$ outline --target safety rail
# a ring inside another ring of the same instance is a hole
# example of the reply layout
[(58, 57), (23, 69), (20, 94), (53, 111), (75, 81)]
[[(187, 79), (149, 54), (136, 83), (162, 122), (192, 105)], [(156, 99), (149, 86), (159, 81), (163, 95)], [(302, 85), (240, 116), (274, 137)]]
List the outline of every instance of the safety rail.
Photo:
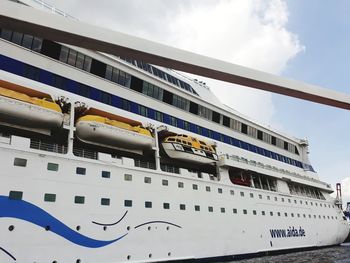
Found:
[(257, 162), (253, 160), (249, 160), (241, 156), (225, 154), (220, 156), (221, 160), (223, 158), (230, 160), (247, 164), (253, 166), (272, 171), (291, 176), (305, 180), (322, 184), (326, 186), (327, 188), (331, 188), (330, 184), (320, 181), (316, 179), (301, 175), (298, 173), (287, 170), (270, 165), (261, 163), (262, 162)]
[(41, 150), (51, 152), (62, 154), (66, 154), (68, 150), (68, 147), (65, 145), (63, 145), (55, 143), (45, 142), (41, 140), (35, 139), (31, 139), (30, 142), (30, 148), (33, 149)]
[(97, 160), (98, 158), (98, 152), (91, 150), (74, 146), (73, 149), (73, 154), (76, 156), (91, 159)]
[(135, 167), (137, 167), (151, 169), (155, 170), (156, 169), (155, 164), (154, 162), (144, 161), (137, 159), (134, 160), (135, 163)]
[(40, 0), (32, 0), (30, 1), (37, 3), (35, 4), (39, 4), (42, 8), (52, 12), (52, 13), (64, 16), (65, 17), (76, 20), (78, 20), (78, 19), (72, 16), (61, 10), (56, 8), (56, 7), (45, 2)]

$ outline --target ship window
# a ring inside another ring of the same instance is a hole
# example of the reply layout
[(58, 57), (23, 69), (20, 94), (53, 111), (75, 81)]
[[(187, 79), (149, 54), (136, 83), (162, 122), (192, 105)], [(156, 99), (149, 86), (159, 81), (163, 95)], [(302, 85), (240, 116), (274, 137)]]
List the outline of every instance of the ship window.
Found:
[(9, 199), (14, 200), (22, 200), (23, 194), (23, 192), (21, 191), (10, 191), (9, 194)]
[(139, 109), (139, 114), (146, 117), (148, 116), (148, 109), (145, 107), (141, 105), (138, 105)]
[(47, 166), (47, 170), (52, 171), (58, 171), (59, 165), (55, 163), (48, 163)]
[(155, 119), (158, 121), (163, 122), (163, 113), (159, 112), (160, 111), (155, 111)]
[(69, 49), (68, 61), (66, 62), (70, 65), (75, 66), (76, 59), (77, 55), (77, 51), (73, 50), (74, 49)]
[(234, 195), (234, 190), (230, 190), (230, 194), (233, 195)]
[(276, 145), (276, 137), (275, 136), (271, 136), (271, 143), (272, 145)]
[(145, 208), (152, 208), (152, 202), (150, 201), (145, 201)]
[(86, 168), (80, 167), (76, 167), (76, 174), (83, 175), (87, 174), (86, 173)]
[(163, 187), (164, 186), (168, 186), (168, 180), (163, 179), (162, 182)]
[(281, 213), (279, 212), (276, 213), (278, 214), (276, 215), (281, 216)]
[(163, 203), (163, 208), (166, 209), (170, 209), (170, 204), (168, 203)]
[(180, 210), (185, 210), (186, 209), (186, 205), (184, 204), (180, 204), (179, 208), (180, 206)]
[(1, 38), (2, 38), (9, 41), (11, 40), (11, 38), (13, 31), (4, 29), (2, 29), (1, 32)]
[(270, 212), (270, 216), (273, 216), (273, 212), (271, 210)]
[(178, 188), (184, 188), (184, 183), (182, 182), (178, 182)]
[(248, 130), (248, 126), (246, 124), (242, 123), (241, 124), (241, 132), (245, 134), (247, 134)]
[(208, 192), (212, 191), (211, 190), (210, 186), (206, 186), (206, 191)]
[(273, 200), (278, 201), (278, 198), (276, 197), (273, 198), (275, 199)]
[(288, 217), (288, 214), (286, 213), (284, 213), (285, 217)]
[(263, 211), (261, 212), (264, 217), (265, 215), (265, 211)]
[(74, 202), (77, 204), (84, 204), (85, 202), (85, 197), (83, 196), (75, 196)]
[(15, 158), (14, 161), (14, 166), (25, 167), (26, 167), (27, 163), (27, 159), (19, 158)]
[(223, 207), (220, 208), (221, 213), (225, 213), (225, 208)]
[(284, 142), (284, 149), (287, 150), (288, 150), (288, 142)]
[(245, 209), (243, 209), (243, 214), (247, 214), (247, 210)]
[(198, 190), (198, 185), (197, 184), (193, 184), (193, 186), (192, 184), (193, 190)]
[(267, 200), (270, 200), (270, 196), (267, 196)]
[(299, 212), (297, 215), (298, 219), (300, 216)]
[(108, 93), (101, 91), (101, 102), (105, 104), (111, 105), (112, 103), (112, 95)]
[(102, 178), (110, 178), (110, 172), (108, 171), (102, 171), (101, 174)]
[(22, 42), (22, 46), (26, 48), (31, 49), (32, 46), (33, 36), (25, 34), (24, 34)]
[(177, 127), (178, 126), (177, 121), (177, 119), (175, 117), (171, 116), (169, 116), (169, 119), (170, 125)]
[(263, 140), (263, 132), (261, 130), (257, 130), (257, 137), (259, 140)]
[(108, 206), (110, 205), (110, 199), (108, 198), (101, 198), (101, 205)]
[(257, 214), (256, 210), (253, 210), (253, 215), (257, 215)]
[(223, 193), (222, 188), (218, 188), (218, 193), (222, 194)]
[(195, 205), (195, 207), (194, 205), (195, 211), (200, 211), (200, 206), (199, 205)]
[(92, 58), (88, 56), (85, 56), (83, 67), (83, 70), (90, 72), (92, 62)]
[(13, 32), (12, 39), (11, 41), (16, 44), (20, 45), (22, 41), (23, 33), (15, 32)]
[(59, 60), (65, 63), (67, 63), (68, 58), (69, 48), (65, 47), (66, 46), (62, 46), (61, 49)]
[(39, 81), (40, 75), (40, 69), (29, 65), (27, 65), (25, 63), (24, 68), (24, 77), (34, 80)]
[(284, 202), (284, 198), (281, 198), (281, 201)]
[(250, 197), (253, 198), (254, 198), (254, 194), (252, 193), (250, 193)]
[(127, 207), (132, 207), (132, 200), (124, 200), (124, 206)]
[(149, 177), (144, 177), (144, 183), (150, 184), (151, 182), (151, 178)]
[(76, 68), (83, 69), (84, 61), (84, 56), (83, 54), (78, 52), (77, 55), (76, 63), (75, 66)]
[(46, 193), (44, 195), (44, 201), (47, 202), (55, 202), (56, 200), (56, 194)]
[(244, 197), (244, 192), (240, 192), (240, 196), (243, 197)]
[(124, 174), (124, 180), (127, 181), (132, 181), (132, 175), (130, 174)]
[(224, 115), (223, 116), (223, 125), (227, 127), (230, 127), (230, 118)]
[(208, 210), (209, 212), (213, 212), (213, 207), (212, 206), (208, 206)]
[(130, 101), (129, 101), (125, 99), (121, 99), (122, 103), (121, 107), (122, 109), (127, 111), (131, 111), (131, 105)]
[(218, 113), (214, 111), (212, 111), (212, 121), (217, 122), (215, 123), (220, 123), (220, 113)]
[(90, 98), (90, 87), (83, 84), (78, 84), (78, 94), (87, 98)]

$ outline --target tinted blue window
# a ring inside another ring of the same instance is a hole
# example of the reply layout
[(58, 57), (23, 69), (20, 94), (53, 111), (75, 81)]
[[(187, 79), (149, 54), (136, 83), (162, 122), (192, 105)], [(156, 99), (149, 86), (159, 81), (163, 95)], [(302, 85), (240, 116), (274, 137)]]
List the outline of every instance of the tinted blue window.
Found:
[(0, 55), (0, 69), (5, 70), (12, 73), (19, 75), (22, 75), (22, 71), (24, 63), (14, 60), (2, 55)]
[(270, 151), (265, 149), (264, 152), (265, 150), (265, 156), (269, 157), (270, 159), (271, 155), (271, 152)]
[(91, 88), (90, 86), (90, 98), (96, 101), (98, 101), (102, 102), (101, 93), (101, 91), (94, 88)]
[(276, 153), (272, 152), (271, 151), (271, 156), (273, 159), (277, 159), (277, 157)]
[(253, 145), (250, 145), (250, 151), (255, 152), (256, 154), (257, 150), (257, 147)]
[(170, 116), (169, 115), (164, 113), (163, 118), (164, 123), (168, 124), (172, 124), (170, 122)]
[(228, 144), (231, 144), (231, 138), (228, 136), (224, 135), (224, 142)]
[(131, 112), (138, 114), (139, 114), (138, 105), (137, 103), (131, 102)]
[(190, 123), (190, 131), (194, 133), (197, 133), (197, 127), (195, 126), (198, 126), (192, 123)]
[(218, 133), (214, 131), (212, 131), (212, 135), (213, 137), (212, 138), (217, 140), (221, 140), (220, 139), (219, 133)]
[(233, 138), (233, 145), (237, 147), (241, 148), (241, 141), (237, 139)]
[(206, 128), (202, 128), (202, 132), (203, 136), (209, 137), (208, 136), (208, 129)]
[(148, 108), (148, 117), (152, 119), (155, 119), (155, 110)]
[(113, 95), (112, 96), (112, 104), (114, 107), (121, 108), (121, 101), (120, 97)]
[(67, 87), (66, 90), (75, 94), (78, 94), (78, 87), (76, 82), (71, 80), (70, 79), (67, 83)]
[(53, 74), (47, 71), (41, 70), (40, 78), (40, 82), (44, 83), (45, 84), (53, 86), (52, 79), (53, 81)]
[(244, 150), (248, 150), (248, 143), (241, 141), (241, 148), (246, 149)]
[(183, 120), (179, 119), (177, 119), (177, 127), (184, 129), (182, 128), (184, 128), (184, 124)]

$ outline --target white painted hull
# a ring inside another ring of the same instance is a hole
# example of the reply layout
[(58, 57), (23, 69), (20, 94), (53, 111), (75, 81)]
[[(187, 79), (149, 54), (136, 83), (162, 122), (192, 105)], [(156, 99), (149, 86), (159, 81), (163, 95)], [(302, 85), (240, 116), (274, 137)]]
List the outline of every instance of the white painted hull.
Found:
[[(9, 149), (1, 147), (0, 156), (2, 167), (0, 174), (0, 198), (7, 198), (9, 191), (23, 191), (23, 201), (40, 208), (70, 228), (72, 232), (65, 238), (63, 233), (54, 229), (49, 218), (38, 213), (34, 217), (25, 208), (11, 214), (11, 206), (3, 207), (4, 203), (0, 201), (0, 246), (16, 258), (16, 262), (78, 262), (90, 263), (123, 262), (143, 262), (216, 257), (288, 249), (333, 245), (341, 243), (346, 237), (349, 230), (348, 223), (342, 221), (340, 210), (328, 206), (329, 202), (302, 197), (291, 197), (292, 199), (327, 204), (327, 207), (282, 203), (279, 193), (233, 185), (227, 185), (203, 179), (173, 175), (146, 169), (140, 169), (111, 162), (92, 160), (68, 156), (59, 156), (45, 152), (45, 159), (38, 155), (29, 152)], [(288, 229), (289, 227), (302, 228), (306, 236), (271, 238), (270, 229)], [(109, 241), (123, 236), (120, 240), (96, 248), (88, 247), (89, 241), (84, 238), (74, 239), (75, 233), (99, 241)], [(26, 168), (12, 166), (15, 156), (29, 160)], [(44, 193), (56, 193), (56, 202), (43, 202)], [(15, 262), (8, 255), (0, 251), (0, 262), (5, 263)], [(55, 172), (47, 170), (47, 162), (59, 164), (59, 170)], [(76, 167), (86, 167), (87, 174), (82, 177), (75, 174)], [(85, 195), (85, 204), (74, 204), (75, 195)], [(101, 198), (111, 198), (110, 206), (101, 206), (100, 202)], [(101, 178), (101, 171), (111, 171), (111, 178), (107, 179)], [(29, 222), (32, 218), (38, 218), (42, 223), (42, 227)], [(106, 230), (92, 222), (111, 224), (120, 221), (116, 224), (107, 226)], [(124, 174), (132, 174), (132, 181), (124, 181)], [(150, 185), (145, 185), (143, 177), (150, 177), (152, 181)], [(124, 207), (124, 200), (132, 200), (132, 207)], [(152, 201), (152, 208), (145, 208), (145, 201)], [(163, 202), (170, 203), (170, 210), (163, 209)], [(184, 183), (184, 189), (179, 189), (177, 185), (180, 181)], [(186, 204), (186, 210), (179, 210), (179, 204)], [(337, 219), (323, 219), (323, 215), (337, 217)], [(168, 186), (162, 185), (162, 180), (168, 180)], [(192, 190), (192, 184), (198, 185), (198, 190)], [(195, 211), (194, 205), (200, 206), (200, 211)], [(208, 206), (213, 206), (213, 212), (208, 212)], [(45, 225), (51, 226), (51, 230), (45, 231)], [(222, 190), (222, 194), (216, 193), (219, 186)], [(206, 190), (207, 186), (211, 188), (210, 194)], [(245, 196), (241, 197), (239, 192), (244, 192)], [(221, 208), (225, 208), (225, 213), (220, 212)], [(14, 227), (14, 231), (9, 231), (10, 226)], [(9, 204), (19, 204), (18, 200)], [(233, 213), (232, 209), (237, 209), (237, 214)], [(23, 218), (15, 218), (21, 213)], [(251, 192), (255, 198), (248, 197)], [(257, 215), (253, 215), (253, 210), (257, 211)], [(279, 211), (283, 216), (276, 216)], [(236, 194), (230, 195), (232, 189)], [(273, 201), (276, 196), (279, 202)], [(268, 195), (272, 200), (266, 200)], [(243, 210), (249, 211), (244, 215)], [(263, 199), (258, 199), (261, 194)], [(261, 215), (264, 210), (266, 215)], [(288, 217), (283, 215), (288, 212)]]
[(3, 122), (20, 126), (28, 127), (32, 128), (45, 129), (49, 130), (56, 129), (62, 126), (63, 120), (63, 114), (52, 110), (28, 103), (14, 99), (2, 96), (0, 96), (0, 121)]
[(154, 145), (155, 141), (153, 137), (148, 136), (116, 127), (98, 122), (92, 121), (78, 121), (76, 124), (76, 133), (78, 138), (82, 141), (89, 143), (101, 145), (109, 147), (115, 147), (129, 149), (142, 150), (151, 149)]
[(193, 162), (201, 164), (211, 164), (216, 163), (218, 159), (216, 154), (213, 155), (213, 158), (207, 157), (204, 151), (194, 149), (193, 147), (190, 152), (186, 152), (184, 151), (182, 146), (178, 144), (174, 143), (162, 143), (162, 146), (167, 155), (171, 158), (180, 160), (188, 162)]

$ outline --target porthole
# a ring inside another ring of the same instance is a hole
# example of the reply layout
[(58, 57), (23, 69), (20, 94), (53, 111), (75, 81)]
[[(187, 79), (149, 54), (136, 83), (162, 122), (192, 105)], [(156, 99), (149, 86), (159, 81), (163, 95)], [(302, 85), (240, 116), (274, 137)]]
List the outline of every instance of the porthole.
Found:
[(153, 257), (152, 256), (152, 254), (149, 254), (149, 258)]
[(170, 229), (168, 225), (166, 228), (167, 231)]
[(151, 227), (149, 225), (148, 228), (149, 232), (151, 229)]
[(107, 226), (104, 226), (103, 229), (105, 232), (107, 230)]
[(128, 232), (130, 230), (130, 226), (128, 226), (127, 228)]
[(81, 261), (82, 260), (78, 259), (77, 258), (76, 263), (81, 263)]
[(9, 231), (13, 231), (15, 227), (12, 225), (10, 225), (8, 229)]
[(46, 226), (45, 229), (47, 231), (51, 230), (50, 229), (50, 226)]
[(131, 256), (129, 254), (127, 257), (127, 260), (130, 260), (131, 258)]
[(171, 252), (168, 252), (168, 256), (171, 256)]
[(81, 227), (78, 225), (77, 227), (76, 225), (76, 230), (79, 231), (80, 231)]

